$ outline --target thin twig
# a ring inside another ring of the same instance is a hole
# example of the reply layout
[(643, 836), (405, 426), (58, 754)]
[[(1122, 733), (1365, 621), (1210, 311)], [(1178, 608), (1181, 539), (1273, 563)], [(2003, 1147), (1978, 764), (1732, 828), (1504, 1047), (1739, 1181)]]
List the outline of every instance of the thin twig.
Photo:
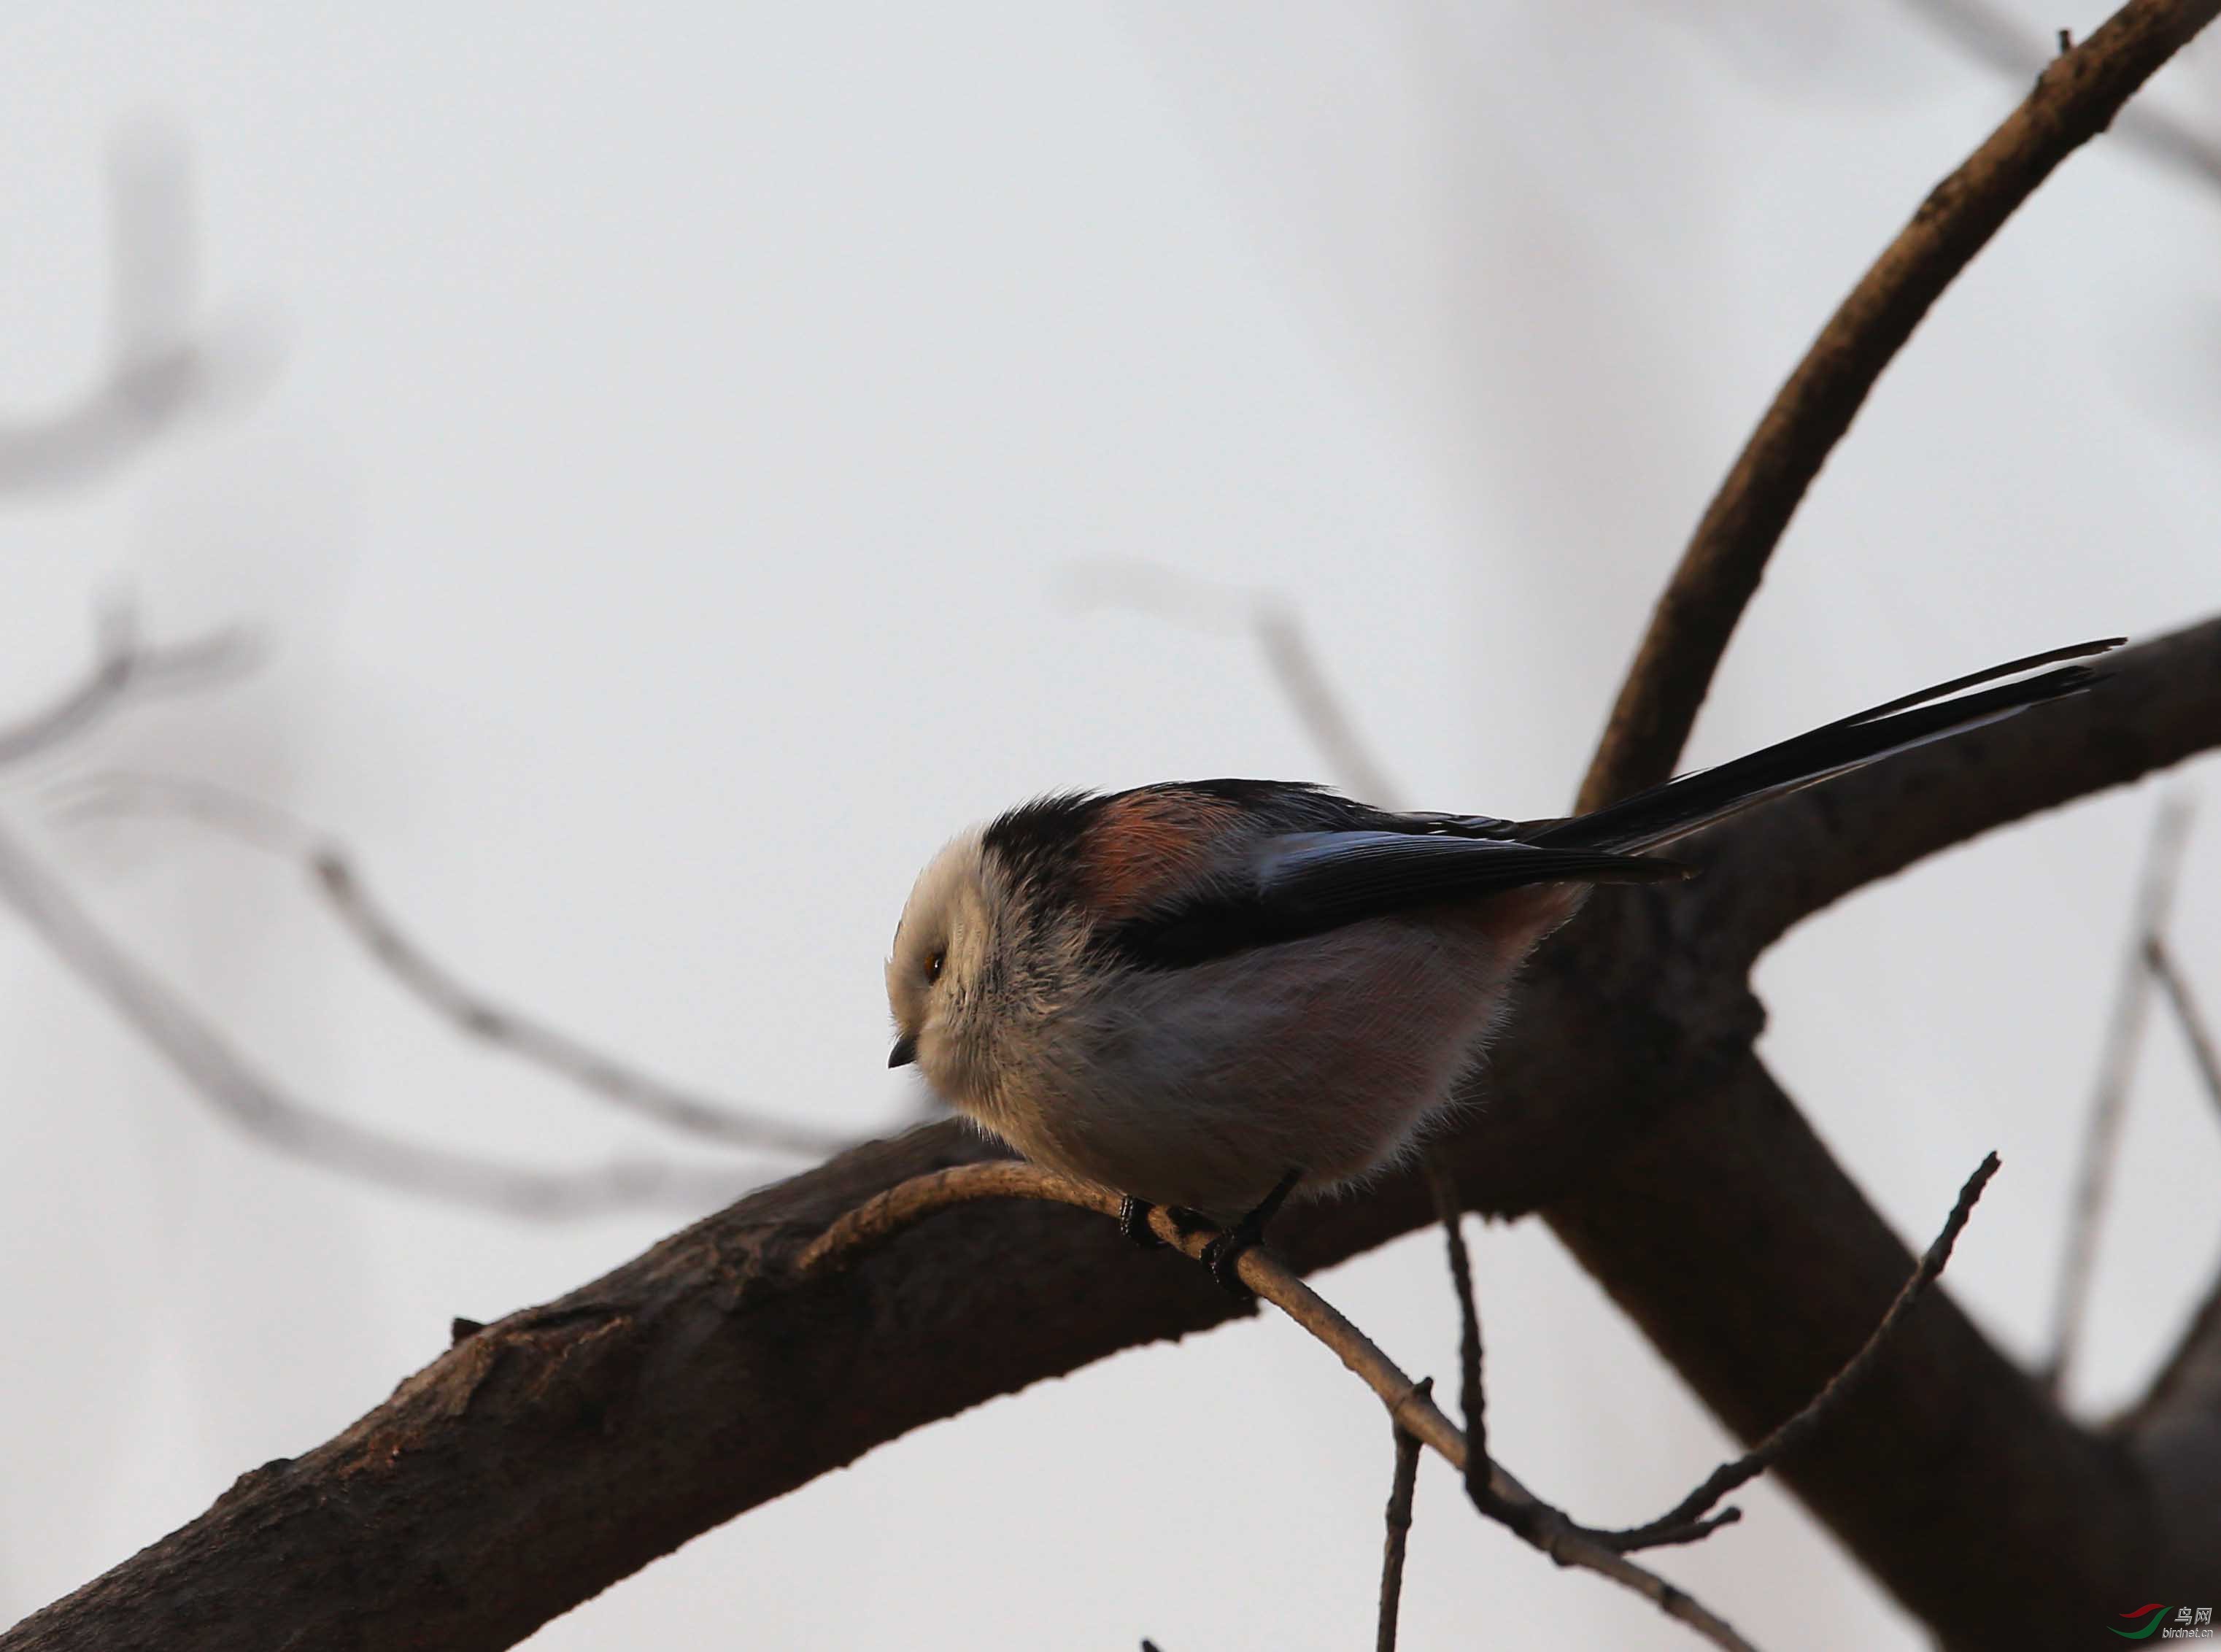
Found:
[(1217, 632), (1242, 632), (1254, 639), (1289, 705), (1327, 763), (1336, 782), (1354, 796), (1383, 807), (1394, 807), (1397, 789), (1359, 731), (1331, 685), (1299, 617), (1286, 600), (1273, 592), (1212, 584), (1145, 560), (1116, 559), (1078, 564), (1067, 571), (1072, 594), (1082, 605), (1121, 607), (1151, 613), (1182, 624)]
[[(2046, 59), (2043, 47), (2006, 16), (1980, 0), (1905, 0), (1908, 9), (1927, 18), (1957, 45), (1993, 70), (2018, 82), (2039, 73)], [(2221, 185), (2221, 145), (2164, 111), (2143, 103), (2126, 109), (2113, 128), (2120, 138), (2193, 178), (2210, 185)], [(2072, 32), (2061, 28), (2054, 37), (2061, 52), (2072, 50)]]
[(1943, 1270), (1980, 1196), (2001, 1164), (1996, 1153), (1990, 1153), (1966, 1181), (1943, 1227), (1867, 1341), (1808, 1404), (1774, 1429), (1753, 1450), (1718, 1467), (1675, 1507), (1647, 1525), (1602, 1536), (1624, 1553), (1686, 1540), (1685, 1534), (1702, 1523), (1723, 1498), (1760, 1475), (1811, 1434), (1871, 1371), (1890, 1335)]
[[(1376, 1652), (1396, 1652), (1402, 1580), (1409, 1533), (1412, 1524), (1417, 1464), (1423, 1446), (1418, 1437), (1392, 1421), (1395, 1465), (1391, 1495), (1386, 1508), (1383, 1570), (1379, 1607)], [(1417, 1386), (1421, 1392), (1431, 1392), (1431, 1379), (1421, 1379)]]
[(1836, 310), (1780, 391), (1706, 510), (1654, 611), (1581, 789), (1578, 808), (1586, 811), (1667, 778), (1679, 756), (1730, 638), (1794, 510), (1882, 372), (1945, 289), (2027, 197), (2070, 153), (2099, 133), (2143, 83), (2221, 9), (2221, 0), (2131, 0), (2081, 44), (2046, 66), (2028, 97), (1957, 171), (1936, 186)]
[(1422, 1165), (1445, 1236), (1448, 1261), (1461, 1314), (1461, 1380), (1460, 1402), (1469, 1450), (1464, 1480), (1467, 1496), (1485, 1512), (1493, 1513), (1488, 1482), (1482, 1339), (1469, 1256), (1461, 1228), (1462, 1208), (1453, 1177), (1437, 1159), (1429, 1156)]
[[(1469, 1449), (1464, 1478), (1466, 1492), (1477, 1511), (1532, 1541), (1530, 1531), (1553, 1518), (1571, 1518), (1545, 1506), (1510, 1503), (1498, 1496), (1492, 1481), (1492, 1465), (1486, 1455), (1483, 1342), (1469, 1255), (1461, 1228), (1462, 1205), (1453, 1178), (1439, 1161), (1429, 1158), (1422, 1165), (1445, 1236), (1453, 1284), (1461, 1314), (1461, 1404)], [(1623, 1542), (1624, 1535), (1580, 1525), (1582, 1535), (1623, 1553), (1639, 1548), (1694, 1542), (1740, 1519), (1740, 1512), (1731, 1509), (1714, 1517), (1658, 1522), (1642, 1543)]]
[(2061, 1393), (2079, 1347), (2099, 1236), (2113, 1181), (2113, 1172), (2134, 1073), (2146, 1026), (2154, 975), (2149, 962), (2149, 947), (2163, 931), (2171, 910), (2193, 812), (2189, 798), (2177, 795), (2163, 803), (2154, 821), (2136, 903), (2134, 928), (2123, 961), (2111, 1020), (2099, 1063), (2055, 1293), (2051, 1352), (2040, 1374), (2043, 1386), (2055, 1398)]
[[(937, 1212), (982, 1199), (1029, 1198), (1061, 1203), (1115, 1218), (1120, 1213), (1119, 1196), (1019, 1161), (1002, 1161), (958, 1167), (912, 1178), (846, 1211), (804, 1248), (795, 1264), (799, 1274), (839, 1270), (910, 1225)], [(1426, 1386), (1415, 1383), (1350, 1321), (1262, 1247), (1242, 1252), (1236, 1265), (1241, 1282), (1335, 1353), (1381, 1399), (1393, 1423), (1416, 1436), (1462, 1475), (1468, 1458), (1467, 1436), (1438, 1407)], [(1589, 1569), (1619, 1583), (1721, 1648), (1748, 1649), (1749, 1643), (1734, 1629), (1686, 1593), (1604, 1544), (1561, 1511), (1537, 1498), (1498, 1463), (1488, 1464), (1490, 1494), (1504, 1505), (1520, 1510), (1518, 1534), (1559, 1564)], [(1178, 1223), (1161, 1207), (1150, 1214), (1151, 1230), (1168, 1245), (1200, 1262), (1210, 1232)]]
[(625, 1063), (466, 985), (410, 938), (370, 893), (349, 855), (330, 838), (272, 806), (197, 780), (114, 773), (91, 777), (70, 789), (65, 805), (73, 814), (160, 813), (193, 822), (292, 861), (306, 871), (312, 888), (353, 939), (406, 990), (460, 1032), (556, 1073), (598, 1099), (676, 1130), (752, 1149), (820, 1157), (854, 1144), (852, 1137), (754, 1113), (680, 1087)]
[(2221, 1055), (2165, 941), (2156, 934), (2147, 938), (2145, 954), (2151, 973), (2161, 985), (2186, 1039), (2206, 1092), (2217, 1110), (2221, 1110)]
[(255, 651), (249, 633), (230, 628), (188, 642), (159, 647), (141, 642), (130, 606), (116, 603), (97, 615), (96, 660), (83, 679), (45, 706), (0, 730), (0, 767), (19, 763), (42, 754), (92, 726), (135, 696), (185, 692), (233, 680), (253, 666)]
[(699, 1210), (724, 1202), (775, 1173), (723, 1167), (711, 1173), (660, 1160), (626, 1160), (589, 1169), (539, 1171), (405, 1142), (308, 1106), (263, 1075), (153, 973), (126, 954), (97, 927), (62, 885), (7, 834), (0, 831), (0, 903), (12, 908), (90, 987), (136, 1029), (205, 1101), (255, 1138), (285, 1153), (374, 1183), (514, 1216), (546, 1219), (648, 1206)]

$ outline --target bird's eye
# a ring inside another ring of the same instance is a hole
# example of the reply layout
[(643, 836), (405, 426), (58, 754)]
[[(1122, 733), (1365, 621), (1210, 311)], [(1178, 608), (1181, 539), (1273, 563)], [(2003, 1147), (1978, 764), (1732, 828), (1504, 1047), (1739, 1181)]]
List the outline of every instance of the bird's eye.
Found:
[(929, 983), (937, 981), (942, 973), (946, 961), (944, 953), (936, 951), (929, 956), (925, 967), (926, 978)]

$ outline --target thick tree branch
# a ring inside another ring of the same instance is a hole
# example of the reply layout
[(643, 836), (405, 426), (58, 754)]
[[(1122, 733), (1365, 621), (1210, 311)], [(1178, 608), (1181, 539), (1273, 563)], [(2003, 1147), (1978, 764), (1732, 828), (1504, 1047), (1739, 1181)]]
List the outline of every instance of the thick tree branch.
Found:
[[(1135, 1254), (1106, 1223), (1035, 1202), (979, 1204), (897, 1234), (838, 1276), (798, 1274), (796, 1259), (833, 1222), (918, 1173), (996, 1155), (953, 1123), (865, 1147), (747, 1198), (570, 1296), (469, 1336), (338, 1438), (296, 1461), (252, 1473), (207, 1514), (0, 1638), (7, 1652), (153, 1645), (237, 1652), (321, 1643), (497, 1649), (700, 1532), (923, 1424), (1122, 1349), (1220, 1323), (1234, 1309), (1199, 1269), (1176, 1255)], [(1749, 1054), (1759, 1018), (1740, 975), (1703, 948), (1702, 900), (1736, 913), (1735, 885), (1777, 879), (1773, 817), (1847, 788), (1842, 781), (1708, 835), (1709, 877), (1686, 889), (1610, 891), (1540, 955), (1488, 1075), (1489, 1104), (1442, 1146), (1466, 1207), (1510, 1214), (1557, 1202), (1552, 1219), (1730, 1425), (1755, 1440), (1804, 1405), (1871, 1333), (1913, 1263)], [(2180, 1454), (2181, 1485), (2154, 1474), (2139, 1428), (2101, 1438), (2066, 1419), (1939, 1292), (1911, 1311), (1840, 1417), (1780, 1470), (1865, 1563), (1949, 1638), (2036, 1644), (2112, 1611), (2124, 1575), (2165, 1593), (2221, 1546), (2221, 1509), (2200, 1525), (2193, 1491), (2221, 1484), (2217, 1458)], [(2221, 742), (2221, 623), (2124, 652), (2099, 691), (1891, 761), (1891, 788), (1860, 795), (1859, 830), (1813, 831), (1809, 851), (1883, 875), (1923, 854)], [(1425, 1186), (1405, 1175), (1360, 1199), (1290, 1212), (1274, 1243), (1298, 1272), (1334, 1262), (1430, 1220)], [(2166, 1412), (2171, 1442), (2221, 1408), (2221, 1397), (2186, 1379), (2180, 1390), (2213, 1399)], [(1802, 888), (1830, 899), (1858, 879), (1833, 870)]]
[[(1719, 1467), (1679, 1504), (1653, 1523), (1612, 1535), (1625, 1549), (1649, 1546), (1706, 1521), (1724, 1498), (1778, 1464), (1785, 1455), (1797, 1449), (1838, 1408), (1876, 1362), (1893, 1330), (1942, 1273), (1980, 1193), (2000, 1166), (1994, 1152), (1984, 1160), (1965, 1185), (1944, 1226), (1866, 1342), (1804, 1407), (1774, 1428), (1754, 1449)], [(1733, 1517), (1732, 1507), (1717, 1518)]]
[(2018, 207), (2073, 151), (2105, 129), (2130, 95), (2221, 9), (2221, 0), (2130, 0), (2087, 40), (2046, 66), (2028, 97), (1956, 171), (1937, 185), (1840, 306), (1780, 390), (1709, 505), (1653, 614), (1580, 792), (1579, 809), (1592, 808), (1667, 778), (1680, 753), (1727, 643), (1793, 512), (1881, 373), (1938, 297)]
[[(1707, 835), (1690, 858), (1734, 864), (1734, 877), (1706, 877), (1692, 890), (1684, 934), (1712, 950), (1722, 969), (1744, 969), (1796, 922), (1980, 830), (2163, 769), (2212, 746), (2221, 716), (2221, 620), (2211, 620), (2112, 655), (2099, 666), (2100, 680), (2088, 691), (1941, 744), (1909, 759), (1881, 763), (1785, 799)], [(1976, 798), (1965, 781), (1977, 773), (1994, 795)]]
[[(921, 1171), (988, 1156), (954, 1124), (861, 1148), (745, 1200), (566, 1298), (470, 1335), (334, 1442), (244, 1477), (208, 1514), (0, 1637), (2, 1648), (501, 1647), (693, 1535), (924, 1423), (1124, 1347), (1218, 1323), (1225, 1298), (1179, 1258), (1134, 1256), (1102, 1223), (1036, 1203), (979, 1205), (896, 1234), (848, 1270), (801, 1270), (798, 1259), (828, 1226)], [(1759, 1017), (1739, 965), (1802, 914), (1936, 848), (2140, 773), (2221, 739), (2221, 649), (2212, 625), (2124, 655), (2098, 693), (1874, 769), (1710, 835), (1719, 867), (1705, 895), (1614, 891), (1536, 961), (1523, 1017), (1496, 1053), (1487, 1108), (1442, 1148), (1467, 1206), (1510, 1212), (1546, 1206), (1554, 1227), (1731, 1427), (1755, 1439), (1792, 1413), (1860, 1346), (1911, 1262), (1749, 1052)], [(2199, 1344), (2160, 1403), (2109, 1437), (2077, 1429), (1939, 1293), (1911, 1310), (1838, 1417), (1784, 1467), (1785, 1477), (1870, 1568), (1951, 1643), (2037, 1644), (2115, 1608), (2123, 1576), (2162, 1593), (2196, 1588), (2221, 1545), (2221, 1405)], [(2030, 99), (1927, 203), (1823, 333), (1730, 475), (1660, 607), (1583, 793), (1592, 803), (1666, 773), (1781, 529), (1878, 374), (1940, 292), (2026, 194), (2218, 9), (2221, 0), (2137, 0), (2047, 70)], [(1279, 1235), (1297, 1268), (1321, 1267), (1423, 1222), (1424, 1192), (1404, 1176), (1363, 1201), (1305, 1211)], [(2068, 752), (2032, 748), (2026, 724), (2080, 730)], [(1768, 857), (1786, 833), (1817, 858)]]

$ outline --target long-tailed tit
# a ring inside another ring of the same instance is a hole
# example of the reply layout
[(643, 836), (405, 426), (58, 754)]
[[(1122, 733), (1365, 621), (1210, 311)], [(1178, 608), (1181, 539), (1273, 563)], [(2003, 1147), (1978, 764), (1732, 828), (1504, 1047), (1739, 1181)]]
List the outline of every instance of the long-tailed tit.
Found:
[(2024, 674), (2115, 646), (2107, 641), (2052, 651), (1916, 693), (1575, 818), (1517, 822), (1486, 817), (1384, 812), (1307, 784), (1225, 779), (1045, 798), (1023, 805), (948, 843), (919, 877), (897, 930), (885, 977), (897, 1030), (890, 1066), (915, 1062), (941, 1097), (1035, 1162), (1125, 1196), (1127, 1232), (1146, 1243), (1148, 1205), (1197, 1212), (1236, 1236), (1213, 1259), (1221, 1280), (1290, 1189), (1322, 1192), (1362, 1179), (1410, 1149), (1503, 1016), (1511, 979), (1534, 946), (1574, 913), (1593, 884), (1682, 878), (1692, 868), (1644, 853), (1798, 788), (2081, 690), (2093, 677), (2083, 665)]

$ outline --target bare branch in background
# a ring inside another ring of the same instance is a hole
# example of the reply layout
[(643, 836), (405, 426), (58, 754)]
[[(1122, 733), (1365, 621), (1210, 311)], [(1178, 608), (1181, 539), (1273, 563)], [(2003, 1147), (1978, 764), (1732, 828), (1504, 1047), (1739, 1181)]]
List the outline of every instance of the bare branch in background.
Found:
[(0, 727), (0, 767), (40, 754), (91, 727), (134, 698), (187, 692), (233, 681), (255, 664), (255, 650), (249, 633), (231, 629), (186, 643), (155, 647), (141, 641), (130, 606), (118, 603), (103, 610), (98, 617), (96, 662), (83, 681), (20, 722)]
[(2154, 973), (2149, 961), (2171, 911), (2193, 810), (2187, 798), (2174, 797), (2164, 802), (2155, 818), (2135, 908), (2135, 919), (2098, 1068), (2055, 1294), (2051, 1351), (2042, 1369), (2043, 1381), (2055, 1396), (2061, 1393), (2079, 1346), (2099, 1236), (2112, 1185), (2119, 1139), (2148, 1017)]
[(696, 1093), (647, 1073), (471, 988), (424, 951), (372, 896), (350, 856), (331, 838), (278, 808), (209, 784), (191, 779), (107, 773), (71, 787), (65, 807), (74, 815), (137, 814), (187, 820), (291, 861), (307, 874), (311, 889), (366, 953), (418, 1000), (462, 1033), (559, 1075), (597, 1099), (668, 1128), (730, 1146), (817, 1157), (854, 1144), (850, 1135), (809, 1128)]
[(1149, 613), (1194, 629), (1252, 636), (1261, 650), (1277, 685), (1327, 763), (1337, 785), (1362, 800), (1384, 807), (1396, 808), (1398, 791), (1358, 732), (1327, 677), (1296, 612), (1283, 598), (1270, 591), (1223, 585), (1192, 578), (1148, 560), (1121, 559), (1075, 564), (1066, 572), (1072, 598), (1083, 607), (1120, 608)]
[(307, 1106), (261, 1074), (160, 980), (109, 940), (62, 885), (8, 835), (0, 831), (0, 903), (12, 908), (78, 976), (149, 1042), (190, 1086), (225, 1117), (260, 1141), (293, 1156), (390, 1187), (520, 1217), (548, 1219), (644, 1207), (699, 1211), (727, 1200), (777, 1173), (770, 1169), (710, 1171), (655, 1159), (622, 1160), (583, 1171), (535, 1170), (405, 1142)]
[(1728, 642), (1797, 506), (1882, 372), (1941, 294), (2019, 206), (2070, 153), (2104, 129), (2144, 81), (2221, 10), (2221, 0), (2130, 0), (2086, 41), (2047, 65), (2027, 98), (1955, 172), (1938, 185), (1847, 297), (1779, 391), (1709, 505), (1655, 609), (1580, 793), (1576, 812), (1594, 809), (1668, 777), (1682, 749)]
[(2221, 1110), (2221, 1054), (2164, 938), (2155, 931), (2146, 937), (2145, 958), (2153, 977), (2159, 982), (2184, 1036), (2205, 1090), (2218, 1110)]
[[(2221, 1276), (2218, 1274), (2140, 1400), (2112, 1426), (2132, 1434), (2164, 1435), (2187, 1419), (2191, 1429), (2212, 1429), (2213, 1415), (2221, 1414)], [(2155, 929), (2147, 937), (2144, 958), (2163, 990), (2188, 1042), (2208, 1099), (2221, 1111), (2221, 1054), (2164, 938)], [(2158, 1475), (2187, 1474), (2208, 1489), (2217, 1481), (2211, 1467), (2182, 1466), (2193, 1454), (2174, 1449), (2170, 1439), (2149, 1455), (2149, 1471)]]
[(118, 141), (107, 166), (114, 261), (109, 354), (93, 387), (75, 404), (44, 418), (0, 422), (0, 495), (75, 486), (101, 479), (196, 412), (240, 401), (259, 391), (273, 365), (266, 329), (238, 318), (211, 320), (195, 315), (197, 276), (188, 161), (181, 141), (150, 127)]
[[(895, 1216), (1047, 1187), (1023, 1165), (920, 1197), (932, 1173), (989, 1156), (978, 1138), (948, 1123), (864, 1147), (754, 1195), (554, 1303), (472, 1334), (330, 1442), (248, 1474), (203, 1516), (0, 1636), (0, 1649), (82, 1652), (143, 1643), (231, 1652), (353, 1639), (483, 1652), (505, 1645), (695, 1535), (923, 1424), (1122, 1349), (1222, 1322), (1232, 1310), (1193, 1268), (1183, 1286), (1145, 1257), (1114, 1269), (1109, 1228), (1029, 1196), (909, 1230)], [(1672, 914), (1644, 891), (1597, 904), (1535, 959), (1523, 1016), (1494, 1046), (1490, 1098), (1436, 1144), (1475, 1201), (1502, 1213), (1536, 1209), (1731, 1430), (1760, 1439), (1856, 1359), (1915, 1265), (1750, 1049), (1761, 1017), (1724, 929), (1753, 944), (1873, 877), (2004, 822), (2137, 775), (2221, 739), (2221, 622), (2124, 652), (2093, 691), (2048, 714), (1899, 760), (1718, 829), (1717, 871)], [(1898, 1349), (1868, 1366), (1841, 1418), (1780, 1464), (1783, 1475), (1853, 1554), (1948, 1644), (2037, 1644), (2098, 1615), (2123, 1576), (2210, 1574), (2220, 1397), (2192, 1372), (2127, 1435), (2097, 1436), (2066, 1417), (1939, 1292), (1891, 1332)], [(1951, 182), (1888, 257), (1928, 261), (1882, 307), (1880, 353), (1828, 372), (1786, 433), (1761, 427), (1749, 494), (1780, 518), (1723, 532), (1747, 567), (1667, 598), (1657, 624), (1670, 667), (1638, 666), (1591, 784), (1619, 790), (1668, 765), (1780, 525), (1890, 352), (1999, 217), (1995, 177), (2040, 176), (2103, 122), (2165, 53), (2221, 6), (2137, 0), (2047, 75), (2027, 107)], [(1242, 1280), (1336, 1349), (1405, 1429), (1462, 1469), (1463, 1436), (1382, 1354), (1270, 1255), (1242, 1256)], [(1425, 1198), (1409, 1175), (1386, 1175), (1367, 1199), (1305, 1208), (1276, 1236), (1298, 1267), (1315, 1269), (1423, 1223)], [(1549, 1552), (1614, 1577), (1690, 1622), (1693, 1602), (1582, 1532), (1565, 1530)], [(1193, 1255), (1200, 1241), (1157, 1217), (1161, 1236)], [(1496, 1496), (1533, 1499), (1500, 1469), (1488, 1477)], [(1083, 1188), (1073, 1201), (1107, 1217), (1117, 1201)]]
[[(1902, 0), (1909, 10), (1924, 18), (1976, 60), (2018, 83), (2036, 76), (2049, 61), (2052, 42), (2022, 28), (2011, 18), (1981, 0)], [(2187, 178), (2209, 185), (2221, 185), (2221, 143), (2147, 103), (2126, 108), (2112, 128), (2119, 137)]]

